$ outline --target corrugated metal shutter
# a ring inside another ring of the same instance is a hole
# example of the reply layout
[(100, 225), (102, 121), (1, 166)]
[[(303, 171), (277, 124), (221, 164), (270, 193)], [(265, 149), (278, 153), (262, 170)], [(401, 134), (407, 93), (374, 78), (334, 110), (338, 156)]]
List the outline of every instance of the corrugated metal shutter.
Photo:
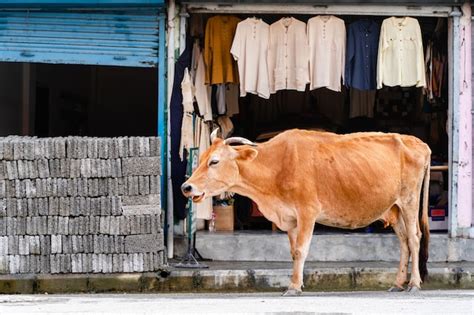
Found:
[(133, 66), (138, 67), (157, 67), (158, 61), (159, 41), (164, 39), (159, 36), (160, 32), (159, 27), (163, 24), (164, 14), (149, 9), (145, 10), (118, 12), (96, 12), (92, 11), (80, 12), (4, 11), (0, 11), (0, 61), (54, 63), (100, 65)]

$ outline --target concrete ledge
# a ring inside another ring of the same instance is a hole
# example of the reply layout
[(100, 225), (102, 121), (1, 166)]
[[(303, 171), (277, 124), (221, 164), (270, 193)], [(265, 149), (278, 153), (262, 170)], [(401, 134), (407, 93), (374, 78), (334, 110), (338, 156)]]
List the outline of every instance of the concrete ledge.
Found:
[[(204, 231), (197, 232), (196, 247), (203, 257), (215, 260), (228, 261), (291, 261), (288, 238), (285, 233), (277, 232), (249, 232), (245, 231), (227, 232), (217, 232), (211, 233)], [(399, 242), (396, 236), (391, 233), (374, 234), (364, 233), (332, 233), (330, 234), (315, 234), (312, 240), (307, 261), (331, 262), (372, 261), (378, 261), (399, 262)], [(429, 258), (430, 262), (444, 262), (469, 261), (474, 262), (474, 239), (456, 238), (450, 238), (445, 234), (430, 234)], [(175, 239), (175, 254), (181, 255), (185, 254), (186, 242), (180, 239)]]
[[(291, 262), (205, 262), (211, 268), (207, 269), (183, 269), (171, 268), (160, 273), (107, 274), (103, 275), (92, 274), (70, 275), (50, 275), (0, 276), (0, 294), (33, 293), (74, 293), (95, 292), (99, 293), (114, 292), (230, 292), (282, 291), (288, 286), (291, 273)], [(385, 290), (390, 287), (395, 278), (397, 265), (393, 263), (379, 262), (336, 263), (308, 263), (304, 272), (305, 291), (337, 291), (360, 290)], [(422, 285), (424, 289), (474, 289), (474, 263), (462, 262), (453, 264), (433, 263), (429, 265), (430, 279)]]

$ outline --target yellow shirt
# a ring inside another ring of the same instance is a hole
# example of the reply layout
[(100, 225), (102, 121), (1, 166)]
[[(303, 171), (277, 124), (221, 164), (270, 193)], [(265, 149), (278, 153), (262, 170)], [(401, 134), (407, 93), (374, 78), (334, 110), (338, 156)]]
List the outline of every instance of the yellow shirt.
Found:
[(238, 72), (236, 63), (230, 52), (237, 25), (240, 21), (239, 18), (232, 16), (219, 15), (210, 18), (207, 22), (205, 33), (204, 56), (204, 60), (206, 67), (205, 84), (239, 83)]
[(400, 18), (392, 17), (384, 20), (381, 27), (378, 55), (377, 72), (377, 88), (380, 89), (383, 85), (390, 86), (398, 86), (407, 87), (411, 86), (422, 87), (426, 87), (424, 60), (423, 48), (421, 32), (419, 23), (415, 18), (407, 17)]

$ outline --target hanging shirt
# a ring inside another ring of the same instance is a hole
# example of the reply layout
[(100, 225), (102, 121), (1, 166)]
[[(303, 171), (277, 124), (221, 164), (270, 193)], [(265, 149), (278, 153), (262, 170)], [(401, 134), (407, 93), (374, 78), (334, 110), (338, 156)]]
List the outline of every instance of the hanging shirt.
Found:
[(378, 53), (377, 72), (377, 89), (382, 88), (383, 84), (387, 86), (398, 86), (407, 87), (411, 86), (422, 87), (426, 87), (422, 38), (419, 22), (414, 18), (408, 17), (398, 18), (392, 17), (384, 20), (381, 27)]
[(310, 90), (325, 87), (334, 91), (341, 91), (341, 79), (344, 80), (345, 51), (346, 39), (346, 34), (345, 25), (343, 20), (334, 16), (317, 16), (308, 20), (307, 32), (308, 36), (310, 53), (309, 61), (310, 69)]
[(268, 58), (270, 89), (270, 93), (274, 93), (279, 90), (288, 89), (292, 90), (305, 91), (306, 85), (309, 81), (309, 60), (306, 30), (306, 24), (294, 18), (282, 18), (270, 26), (270, 34)]
[(206, 84), (238, 83), (238, 75), (236, 63), (230, 53), (230, 51), (237, 25), (240, 21), (238, 17), (219, 15), (208, 19), (205, 32), (204, 59), (206, 67), (206, 75), (205, 79)]
[(181, 130), (180, 155), (181, 160), (184, 160), (185, 156), (185, 151), (187, 151), (194, 146), (193, 135), (193, 115), (194, 109), (193, 105), (194, 95), (194, 87), (192, 83), (188, 68), (186, 68), (184, 74), (183, 80), (181, 84), (182, 93), (183, 101), (183, 117)]
[(269, 99), (270, 93), (267, 60), (269, 33), (269, 25), (260, 19), (252, 18), (248, 18), (237, 25), (236, 32), (232, 46), (231, 53), (238, 64), (240, 87), (240, 96), (243, 97), (248, 93), (256, 94), (263, 98)]
[(378, 44), (380, 33), (380, 25), (372, 20), (360, 20), (350, 24), (348, 31), (346, 54), (345, 81), (346, 86), (355, 88), (359, 90), (375, 90), (377, 86), (377, 82), (376, 75)]

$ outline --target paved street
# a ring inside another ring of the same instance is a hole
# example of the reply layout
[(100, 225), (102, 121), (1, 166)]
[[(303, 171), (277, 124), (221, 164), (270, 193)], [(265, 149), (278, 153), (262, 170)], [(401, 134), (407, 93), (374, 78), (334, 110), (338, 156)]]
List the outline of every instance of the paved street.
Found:
[(403, 293), (369, 292), (308, 293), (299, 297), (287, 298), (280, 297), (277, 293), (231, 294), (113, 294), (55, 295), (10, 295), (0, 296), (0, 314), (60, 314), (64, 313), (85, 314), (226, 314), (234, 313), (311, 314), (408, 314), (474, 314), (474, 290), (468, 291), (427, 291), (414, 295)]

